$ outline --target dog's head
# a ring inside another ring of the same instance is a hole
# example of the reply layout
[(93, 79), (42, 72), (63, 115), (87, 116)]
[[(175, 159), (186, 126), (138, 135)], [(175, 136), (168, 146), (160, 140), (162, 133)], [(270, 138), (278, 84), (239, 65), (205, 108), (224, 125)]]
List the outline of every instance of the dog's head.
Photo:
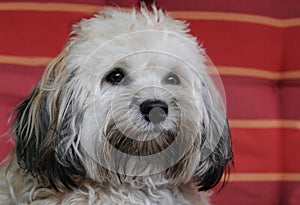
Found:
[(99, 182), (119, 183), (149, 178), (175, 184), (186, 183), (193, 180), (197, 182), (201, 190), (210, 189), (218, 183), (232, 156), (230, 135), (224, 108), (219, 95), (206, 71), (204, 50), (199, 47), (195, 38), (188, 34), (188, 28), (184, 22), (173, 19), (154, 7), (152, 12), (142, 6), (140, 12), (133, 11), (129, 13), (115, 10), (106, 10), (74, 26), (72, 37), (60, 55), (50, 63), (40, 82), (28, 97), (17, 107), (13, 130), (16, 140), (16, 153), (20, 167), (36, 177), (40, 181), (57, 189), (74, 187), (89, 179)]

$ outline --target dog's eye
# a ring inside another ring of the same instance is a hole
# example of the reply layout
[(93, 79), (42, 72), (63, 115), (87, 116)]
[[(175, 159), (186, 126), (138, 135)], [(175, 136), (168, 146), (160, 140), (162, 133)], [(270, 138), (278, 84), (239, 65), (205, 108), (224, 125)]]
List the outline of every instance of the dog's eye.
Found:
[(166, 84), (177, 85), (181, 83), (179, 78), (176, 74), (172, 73), (171, 73), (165, 77), (164, 80), (164, 81)]
[(109, 73), (106, 77), (106, 81), (114, 85), (115, 85), (121, 82), (125, 76), (124, 72), (122, 70), (118, 69), (116, 70), (115, 70)]

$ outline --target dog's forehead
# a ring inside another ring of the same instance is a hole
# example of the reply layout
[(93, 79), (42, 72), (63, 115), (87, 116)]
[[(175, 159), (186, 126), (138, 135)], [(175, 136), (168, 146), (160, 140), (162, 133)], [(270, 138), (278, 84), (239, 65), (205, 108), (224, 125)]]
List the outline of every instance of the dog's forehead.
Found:
[[(189, 61), (193, 58), (200, 58), (199, 53), (197, 45), (194, 42), (187, 38), (171, 32), (154, 30), (143, 30), (134, 32), (120, 35), (113, 39), (105, 42), (106, 43), (102, 44), (103, 48), (102, 50), (109, 50), (111, 55), (119, 56), (125, 58), (138, 60), (140, 58), (147, 60), (156, 59), (155, 61), (164, 62), (170, 63), (170, 61), (175, 61), (178, 63), (181, 61)], [(152, 64), (155, 62), (152, 60)]]
[(199, 46), (195, 38), (187, 33), (187, 25), (182, 21), (178, 21), (164, 15), (164, 20), (155, 20), (150, 22), (142, 15), (137, 12), (135, 18), (129, 13), (115, 11), (110, 15), (108, 10), (105, 15), (110, 17), (97, 16), (89, 20), (82, 21), (77, 31), (78, 35), (73, 42), (69, 58), (70, 64), (92, 73), (99, 72), (99, 76), (103, 75), (120, 62), (127, 64), (131, 70), (140, 69), (158, 68), (159, 67), (168, 70), (194, 68), (198, 69), (205, 59), (202, 55), (202, 50)]
[(87, 51), (92, 54), (97, 53), (101, 54), (108, 53), (112, 56), (135, 56), (133, 55), (142, 56), (155, 56), (164, 59), (173, 57), (174, 58), (185, 60), (199, 55), (199, 49), (197, 44), (192, 37), (188, 38), (187, 37), (174, 32), (158, 30), (152, 30), (140, 30), (132, 32), (122, 33), (111, 38), (106, 39), (96, 35), (90, 38), (90, 40), (83, 43), (84, 46)]

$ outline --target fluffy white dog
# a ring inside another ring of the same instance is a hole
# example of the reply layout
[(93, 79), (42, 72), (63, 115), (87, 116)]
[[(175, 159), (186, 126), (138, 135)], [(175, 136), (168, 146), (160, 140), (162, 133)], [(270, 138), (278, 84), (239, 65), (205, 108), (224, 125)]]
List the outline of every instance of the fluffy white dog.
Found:
[(2, 172), (0, 187), (0, 204), (91, 204), (107, 205), (134, 204), (138, 205), (209, 204), (205, 191), (210, 189), (218, 183), (232, 158), (230, 135), (223, 105), (219, 94), (207, 73), (204, 51), (190, 34), (185, 22), (173, 19), (154, 6), (150, 9), (142, 5), (139, 11), (127, 12), (109, 8), (97, 14), (91, 19), (85, 19), (73, 27), (70, 40), (60, 55), (49, 64), (40, 82), (31, 93), (16, 109), (12, 130), (16, 140), (16, 144), (11, 161)]

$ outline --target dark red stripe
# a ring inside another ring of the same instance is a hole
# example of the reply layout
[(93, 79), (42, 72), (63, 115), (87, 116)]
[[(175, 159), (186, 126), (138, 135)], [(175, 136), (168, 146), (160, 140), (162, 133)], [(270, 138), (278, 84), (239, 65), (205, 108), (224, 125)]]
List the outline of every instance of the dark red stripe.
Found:
[[(245, 205), (298, 205), (300, 200), (300, 182), (231, 182), (218, 194), (213, 194), (212, 199), (212, 204), (219, 205), (236, 205), (240, 204)], [(215, 193), (219, 190), (215, 189)]]
[(12, 147), (11, 143), (7, 142), (9, 135), (7, 132), (9, 132), (10, 126), (7, 124), (10, 116), (12, 114), (14, 107), (24, 99), (29, 93), (33, 88), (40, 78), (43, 72), (44, 68), (42, 67), (33, 67), (10, 65), (0, 64), (0, 117), (0, 137), (1, 135), (0, 142), (1, 147), (0, 156), (0, 160), (4, 159), (4, 158), (8, 153)]
[[(4, 160), (12, 149), (13, 148), (13, 144), (10, 142), (10, 138), (6, 136), (4, 138), (3, 135), (0, 139), (1, 148), (0, 155), (0, 164), (2, 160)], [(1, 122), (1, 118), (0, 121), (1, 125), (2, 124)], [(1, 111), (1, 107), (0, 109)]]
[[(62, 3), (71, 3), (92, 5), (99, 6), (107, 5), (108, 6), (127, 7), (133, 7), (136, 5), (138, 5), (139, 0), (62, 0), (53, 0), (49, 1), (42, 1), (44, 2), (48, 2), (55, 3), (53, 2)], [(27, 0), (9, 0), (9, 2), (27, 2), (29, 1)], [(29, 2), (36, 2), (41, 3), (41, 1), (39, 0), (30, 0)], [(0, 0), (0, 2), (8, 2), (8, 0)], [(46, 5), (45, 6), (46, 8)]]
[(281, 192), (282, 190), (281, 197), (281, 201), (280, 199), (281, 204), (288, 205), (298, 205), (300, 201), (300, 182), (283, 182)]
[(227, 107), (228, 114), (229, 118), (236, 119), (280, 119), (280, 111), (279, 90), (277, 87), (277, 82), (275, 81), (256, 78), (235, 76), (222, 76), (222, 78), (226, 93)]
[[(281, 172), (283, 168), (282, 167), (282, 161), (283, 151), (281, 131), (279, 128), (262, 129), (254, 128), (249, 129), (237, 128), (232, 128), (232, 135), (233, 145), (235, 156), (235, 172), (248, 172), (252, 173), (261, 172)], [(291, 170), (285, 170), (288, 171), (293, 171)], [(295, 171), (300, 171), (296, 169)]]
[(280, 94), (281, 114), (281, 118), (286, 119), (293, 119), (300, 120), (300, 111), (299, 107), (300, 103), (300, 80), (298, 79), (296, 80), (286, 80), (281, 82), (280, 90)]
[(283, 164), (284, 172), (300, 172), (300, 162), (299, 155), (300, 135), (300, 129), (284, 129), (282, 133), (282, 139), (284, 151), (283, 160)]
[(300, 15), (299, 10), (300, 12), (300, 2), (297, 0), (284, 0), (286, 1), (278, 0), (263, 0), (251, 1), (229, 0), (208, 0), (210, 1), (204, 0), (187, 0), (183, 1), (179, 0), (173, 0), (171, 4), (169, 0), (157, 0), (158, 4), (159, 5), (164, 8), (172, 10), (192, 10), (213, 11), (232, 12), (253, 14), (258, 15), (274, 17), (280, 18), (284, 18), (299, 17)]
[[(210, 1), (202, 0), (187, 0), (183, 1), (179, 0), (174, 0), (171, 2), (168, 0), (156, 0), (158, 6), (168, 10), (190, 10), (195, 11), (199, 10), (204, 11), (210, 11), (231, 12), (244, 13), (281, 18), (286, 18), (299, 17), (300, 3), (298, 0), (287, 0), (283, 1), (279, 0), (269, 0), (251, 1), (229, 0), (208, 0)], [(100, 5), (121, 6), (125, 6), (132, 7), (138, 4), (139, 0), (64, 0), (64, 2), (90, 4), (98, 6)], [(10, 2), (16, 1), (17, 2), (29, 2), (25, 0), (10, 0)], [(63, 2), (60, 0), (51, 0), (50, 2)], [(31, 2), (41, 2), (38, 0), (31, 0)], [(3, 0), (0, 2), (8, 2)]]
[(34, 88), (35, 84), (39, 81), (45, 68), (42, 66), (38, 67), (22, 66), (12, 65), (0, 64), (0, 95), (2, 99), (1, 104), (5, 103), (5, 101), (12, 97), (10, 96), (20, 97), (24, 97), (28, 95), (30, 91)]

